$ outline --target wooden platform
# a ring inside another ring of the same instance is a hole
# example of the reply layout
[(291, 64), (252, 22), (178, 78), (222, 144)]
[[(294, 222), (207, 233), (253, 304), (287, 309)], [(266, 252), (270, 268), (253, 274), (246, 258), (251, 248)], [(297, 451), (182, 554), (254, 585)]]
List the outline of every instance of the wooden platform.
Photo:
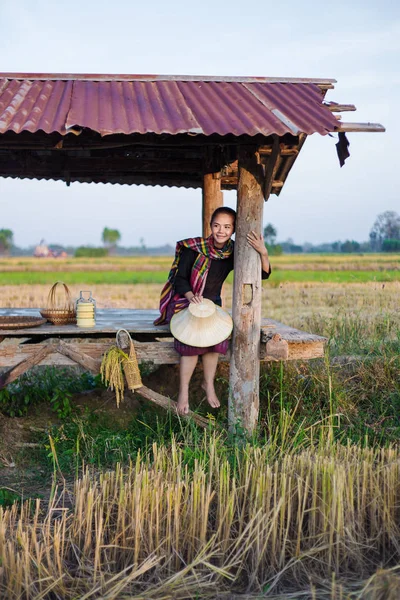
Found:
[[(156, 364), (178, 364), (179, 356), (175, 351), (168, 325), (156, 326), (152, 323), (159, 313), (155, 310), (117, 309), (104, 309), (97, 312), (96, 327), (89, 329), (79, 328), (75, 325), (55, 326), (47, 323), (35, 328), (17, 329), (13, 330), (0, 328), (0, 368), (7, 368), (6, 372), (0, 375), (0, 388), (5, 386), (34, 365), (69, 365), (78, 364), (93, 372), (98, 372), (102, 355), (115, 341), (115, 334), (119, 328), (127, 329), (131, 334), (134, 341), (139, 363), (148, 362)], [(264, 318), (260, 332), (261, 340), (259, 360), (263, 361), (309, 359), (323, 357), (325, 338), (311, 334), (292, 328), (273, 320)], [(40, 316), (39, 309), (0, 309), (0, 316)], [(220, 361), (229, 361), (229, 354), (220, 357)]]

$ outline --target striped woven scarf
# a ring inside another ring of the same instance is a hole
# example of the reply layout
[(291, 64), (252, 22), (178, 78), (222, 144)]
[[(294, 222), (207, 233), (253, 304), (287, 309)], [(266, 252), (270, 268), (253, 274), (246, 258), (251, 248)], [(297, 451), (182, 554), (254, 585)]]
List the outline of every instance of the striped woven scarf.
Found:
[(177, 242), (174, 260), (166, 283), (161, 293), (160, 302), (160, 315), (154, 322), (155, 326), (167, 323), (167, 308), (171, 301), (175, 301), (174, 312), (177, 312), (188, 306), (189, 302), (186, 298), (179, 296), (179, 294), (174, 294), (174, 283), (178, 268), (180, 257), (184, 248), (189, 248), (199, 253), (191, 270), (190, 282), (191, 288), (194, 294), (202, 294), (211, 264), (211, 259), (223, 260), (229, 257), (233, 250), (233, 243), (230, 239), (222, 250), (214, 247), (212, 235), (207, 238), (198, 237), (185, 239)]

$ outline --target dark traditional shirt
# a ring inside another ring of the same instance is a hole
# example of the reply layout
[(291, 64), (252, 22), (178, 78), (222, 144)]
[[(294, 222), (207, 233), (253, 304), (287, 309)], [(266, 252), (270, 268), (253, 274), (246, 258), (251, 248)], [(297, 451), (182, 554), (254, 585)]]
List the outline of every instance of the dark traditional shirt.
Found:
[[(225, 280), (234, 267), (233, 251), (229, 258), (222, 260), (211, 260), (211, 264), (203, 293), (203, 297), (211, 300), (217, 304), (221, 305), (221, 300), (220, 296), (222, 286)], [(184, 248), (181, 255), (174, 284), (174, 288), (175, 292), (182, 296), (191, 291), (190, 280), (190, 276), (192, 268), (198, 253), (190, 248)], [(268, 279), (271, 273), (271, 267), (268, 273), (262, 270), (262, 279)]]

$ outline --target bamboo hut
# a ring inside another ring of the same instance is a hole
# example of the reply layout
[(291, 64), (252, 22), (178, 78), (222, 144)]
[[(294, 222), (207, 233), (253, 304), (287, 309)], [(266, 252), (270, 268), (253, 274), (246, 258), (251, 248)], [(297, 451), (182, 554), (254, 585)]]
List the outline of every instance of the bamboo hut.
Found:
[(96, 75), (0, 73), (0, 176), (5, 177), (78, 182), (158, 185), (197, 188), (203, 192), (203, 234), (208, 236), (210, 217), (214, 209), (223, 204), (223, 190), (237, 189), (237, 218), (233, 304), (234, 332), (232, 342), (230, 374), (230, 419), (239, 419), (250, 432), (257, 422), (259, 399), (259, 362), (261, 338), (261, 287), (259, 257), (245, 242), (248, 230), (261, 230), (264, 203), (272, 194), (279, 195), (308, 135), (339, 133), (338, 152), (341, 162), (346, 158), (346, 132), (384, 132), (380, 124), (343, 122), (340, 113), (356, 110), (354, 106), (325, 101), (326, 92), (334, 87), (335, 79), (247, 77), (219, 77), (132, 75)]

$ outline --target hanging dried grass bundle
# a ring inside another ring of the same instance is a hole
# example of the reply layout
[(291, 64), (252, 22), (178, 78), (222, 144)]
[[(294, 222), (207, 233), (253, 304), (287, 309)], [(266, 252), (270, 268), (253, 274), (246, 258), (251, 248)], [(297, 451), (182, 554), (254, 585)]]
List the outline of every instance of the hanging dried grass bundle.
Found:
[(116, 346), (112, 346), (108, 351), (104, 353), (100, 369), (102, 381), (106, 385), (113, 391), (115, 391), (117, 408), (124, 397), (124, 379), (122, 369), (122, 355), (120, 349)]
[[(129, 334), (126, 330), (119, 330), (116, 335), (117, 345), (113, 346), (104, 354), (101, 365), (100, 370), (102, 381), (113, 391), (115, 391), (116, 396), (117, 408), (124, 397), (125, 383), (124, 374), (128, 385), (128, 389), (132, 391), (142, 387), (142, 383), (133, 342)], [(129, 344), (129, 354), (122, 349), (123, 340), (121, 336), (122, 331), (128, 336)]]

